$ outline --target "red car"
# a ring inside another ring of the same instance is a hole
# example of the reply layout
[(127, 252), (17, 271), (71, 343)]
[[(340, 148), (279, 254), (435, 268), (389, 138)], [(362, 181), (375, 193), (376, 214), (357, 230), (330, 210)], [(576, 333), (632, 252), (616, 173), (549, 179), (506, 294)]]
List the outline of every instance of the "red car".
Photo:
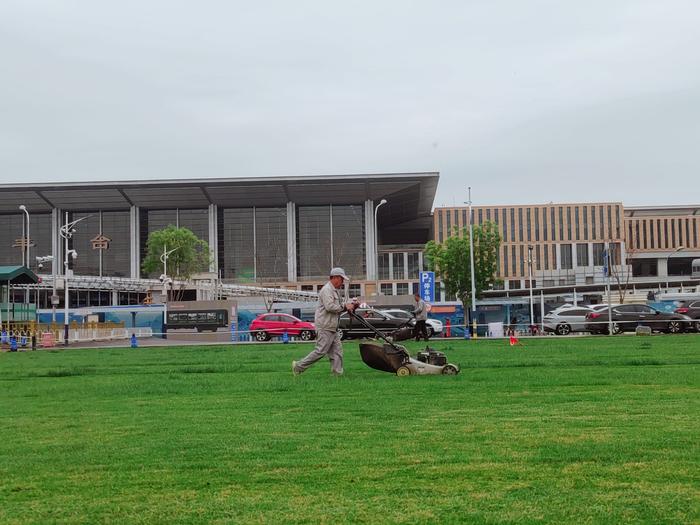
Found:
[(256, 319), (251, 322), (250, 329), (251, 335), (258, 341), (266, 341), (275, 336), (282, 336), (286, 331), (289, 336), (297, 336), (304, 341), (308, 341), (315, 338), (315, 326), (311, 323), (302, 321), (291, 315), (279, 313), (269, 313), (259, 315)]

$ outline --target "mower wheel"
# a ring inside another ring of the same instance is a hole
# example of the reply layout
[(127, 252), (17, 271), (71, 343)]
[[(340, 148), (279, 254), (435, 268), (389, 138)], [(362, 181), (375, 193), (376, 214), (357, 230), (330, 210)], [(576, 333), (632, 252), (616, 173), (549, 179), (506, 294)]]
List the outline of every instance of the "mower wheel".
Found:
[(411, 373), (409, 368), (405, 366), (400, 366), (396, 371), (396, 375), (400, 377), (409, 376)]
[(256, 341), (262, 342), (266, 341), (270, 339), (270, 337), (266, 332), (262, 331), (256, 331), (254, 335)]
[(443, 367), (442, 372), (443, 375), (456, 375), (458, 374), (458, 370), (454, 365), (448, 364)]

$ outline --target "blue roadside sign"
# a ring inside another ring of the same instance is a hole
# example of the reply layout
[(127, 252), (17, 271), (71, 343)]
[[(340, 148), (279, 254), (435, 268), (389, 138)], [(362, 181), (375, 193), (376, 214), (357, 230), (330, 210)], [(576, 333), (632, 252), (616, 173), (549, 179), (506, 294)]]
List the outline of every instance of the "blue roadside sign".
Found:
[(435, 276), (434, 272), (429, 271), (420, 272), (420, 295), (423, 300), (429, 302), (434, 302), (435, 292)]
[(603, 268), (603, 274), (606, 278), (608, 275), (609, 270), (608, 267), (608, 263), (609, 259), (607, 250), (603, 250), (604, 263)]

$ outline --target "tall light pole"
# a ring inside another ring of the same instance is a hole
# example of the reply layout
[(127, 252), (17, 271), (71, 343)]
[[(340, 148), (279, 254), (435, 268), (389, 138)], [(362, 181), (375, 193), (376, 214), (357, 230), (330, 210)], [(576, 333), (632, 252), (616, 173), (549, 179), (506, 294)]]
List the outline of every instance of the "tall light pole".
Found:
[(376, 286), (375, 295), (378, 299), (379, 295), (379, 263), (378, 240), (377, 212), (382, 205), (387, 203), (387, 199), (382, 199), (379, 204), (375, 207), (374, 212), (374, 226), (375, 248), (376, 262), (375, 275), (376, 277), (375, 288)]
[(532, 254), (533, 248), (530, 244), (528, 247), (528, 269), (529, 285), (530, 307), (530, 326), (533, 327), (535, 326), (534, 319), (533, 293), (532, 278)]
[(167, 313), (168, 291), (168, 284), (172, 284), (172, 280), (167, 275), (167, 261), (170, 254), (180, 248), (178, 247), (167, 251), (167, 245), (164, 245), (164, 251), (159, 260), (163, 263), (164, 273), (159, 277), (163, 285), (163, 303), (164, 307), (163, 328), (163, 339), (167, 339)]
[(471, 187), (468, 187), (469, 222), (470, 231), (469, 234), (471, 278), (471, 300), (472, 322), (472, 336), (476, 338), (477, 334), (476, 305), (475, 281), (474, 256), (473, 231), (472, 201), (471, 198)]
[[(23, 234), (23, 261), (26, 261), (22, 264), (29, 267), (30, 255), (30, 245), (29, 247), (30, 239), (30, 220), (29, 213), (25, 205), (20, 205), (19, 209), (25, 213), (26, 217), (26, 238)], [(23, 232), (24, 230), (24, 221), (23, 223)]]
[(69, 249), (69, 241), (76, 231), (75, 227), (79, 222), (88, 218), (89, 216), (82, 217), (69, 223), (68, 220), (69, 215), (66, 211), (64, 225), (60, 227), (59, 234), (65, 240), (64, 275), (64, 345), (68, 346), (69, 340), (69, 293), (68, 280), (70, 276), (69, 263), (69, 256), (74, 260), (77, 259), (77, 251)]

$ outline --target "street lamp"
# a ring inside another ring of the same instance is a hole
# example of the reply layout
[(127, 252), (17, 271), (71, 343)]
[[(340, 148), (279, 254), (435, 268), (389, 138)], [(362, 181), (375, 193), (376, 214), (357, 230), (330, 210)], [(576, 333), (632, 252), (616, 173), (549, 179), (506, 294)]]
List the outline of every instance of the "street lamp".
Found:
[[(26, 237), (23, 236), (23, 262), (23, 266), (25, 263), (27, 267), (29, 266), (30, 256), (29, 258), (30, 228), (30, 222), (29, 213), (25, 205), (20, 205), (19, 209), (25, 213), (26, 217)], [(24, 221), (23, 223), (23, 231), (24, 229)]]
[(160, 276), (160, 280), (163, 285), (163, 303), (164, 307), (163, 328), (163, 339), (167, 339), (167, 312), (168, 290), (168, 284), (172, 284), (172, 279), (167, 276), (167, 261), (170, 254), (180, 248), (178, 247), (171, 250), (167, 250), (167, 246), (164, 244), (164, 251), (159, 260), (164, 264), (164, 273)]
[(530, 326), (533, 327), (535, 326), (534, 319), (533, 293), (532, 278), (532, 262), (533, 264), (532, 255), (533, 248), (530, 244), (528, 247), (528, 270), (529, 284), (530, 306)]
[(69, 257), (75, 260), (78, 255), (77, 251), (69, 249), (69, 241), (76, 231), (75, 227), (79, 222), (88, 218), (89, 216), (82, 217), (69, 223), (68, 218), (69, 215), (67, 211), (65, 214), (65, 224), (60, 228), (59, 233), (61, 237), (65, 240), (64, 277), (64, 345), (68, 346), (69, 340), (69, 293), (68, 280), (70, 275), (69, 264)]
[(379, 295), (379, 263), (378, 240), (377, 213), (378, 209), (383, 205), (387, 203), (387, 199), (381, 199), (380, 203), (375, 207), (374, 212), (374, 233), (375, 241), (376, 263), (375, 274), (376, 278), (375, 287), (376, 285), (375, 295), (378, 299)]
[(473, 239), (473, 223), (472, 210), (471, 187), (468, 187), (469, 224), (470, 231), (469, 234), (470, 258), (471, 295), (472, 328), (472, 336), (476, 338), (477, 330), (475, 288), (474, 250)]

